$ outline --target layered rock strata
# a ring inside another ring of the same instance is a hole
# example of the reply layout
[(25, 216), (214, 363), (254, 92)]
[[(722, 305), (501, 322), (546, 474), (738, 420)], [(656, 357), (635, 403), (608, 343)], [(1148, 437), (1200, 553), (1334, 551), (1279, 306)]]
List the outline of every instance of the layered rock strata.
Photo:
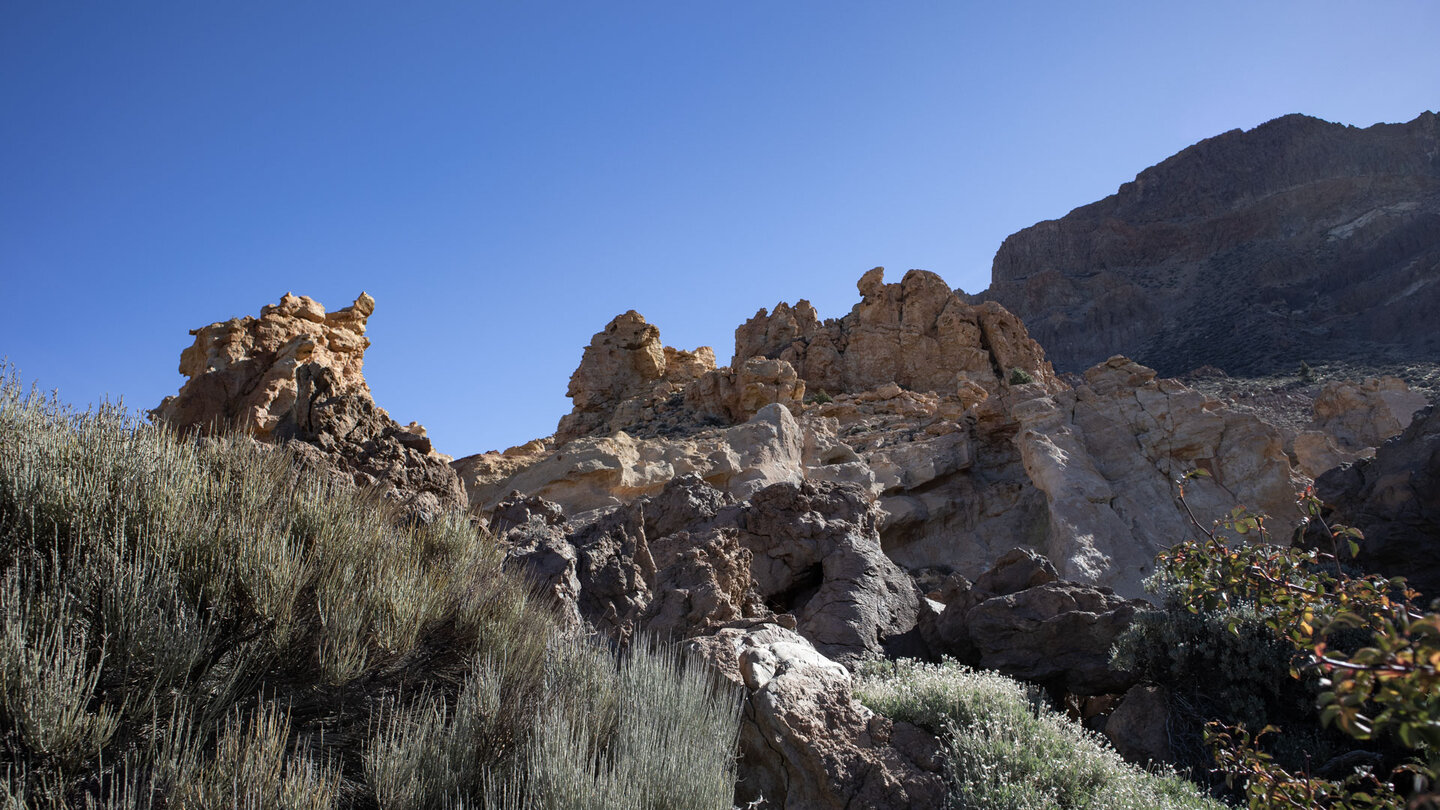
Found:
[(1207, 364), (1237, 375), (1292, 371), (1302, 360), (1429, 361), (1440, 355), (1440, 334), (1431, 327), (1440, 297), (1440, 115), (1428, 111), (1408, 123), (1355, 128), (1294, 114), (1245, 131), (1235, 130), (1200, 142), (1142, 172), (1112, 196), (1010, 235), (994, 257), (991, 288), (978, 297), (998, 302), (1021, 317), (1060, 370), (1078, 372), (1115, 354), (1124, 354), (1172, 376)]

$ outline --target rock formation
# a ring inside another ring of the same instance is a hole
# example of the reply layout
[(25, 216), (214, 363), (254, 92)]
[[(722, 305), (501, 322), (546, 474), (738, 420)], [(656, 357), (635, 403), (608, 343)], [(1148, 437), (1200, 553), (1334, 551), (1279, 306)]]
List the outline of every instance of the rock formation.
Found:
[(995, 255), (990, 289), (978, 297), (998, 302), (1021, 317), (1059, 369), (1076, 372), (1119, 353), (1171, 375), (1209, 364), (1235, 375), (1295, 369), (1302, 360), (1431, 360), (1440, 355), (1440, 334), (1431, 327), (1440, 296), (1440, 117), (1429, 111), (1407, 124), (1379, 124), (1362, 130), (1291, 114), (1244, 132), (1235, 130), (1201, 142), (1146, 170), (1109, 197), (1009, 236)]
[(1356, 381), (1337, 381), (1327, 384), (1316, 397), (1313, 404), (1314, 417), (1308, 428), (1294, 437), (1293, 446), (1298, 465), (1305, 474), (1313, 478), (1334, 467), (1373, 456), (1375, 447), (1401, 432), (1411, 423), (1415, 412), (1427, 406), (1424, 394), (1410, 390), (1403, 380), (1392, 376)]
[(605, 512), (567, 521), (559, 504), (514, 493), (492, 513), (491, 526), (511, 557), (560, 605), (563, 613), (621, 642), (640, 632), (672, 639), (700, 635), (732, 621), (770, 619), (781, 613), (825, 656), (845, 663), (882, 651), (886, 642), (915, 629), (920, 596), (910, 577), (883, 554), (878, 531), (879, 514), (867, 492), (851, 484), (773, 484), (741, 503), (693, 475), (672, 480), (660, 493)]
[(1019, 319), (995, 304), (970, 305), (951, 291), (939, 276), (919, 269), (908, 272), (899, 284), (885, 284), (883, 267), (866, 272), (857, 285), (863, 299), (842, 319), (820, 322), (813, 307), (803, 299), (793, 307), (781, 303), (768, 315), (764, 309), (736, 330), (735, 366), (757, 355), (789, 362), (810, 388), (832, 392), (859, 392), (894, 383), (908, 390), (950, 393), (970, 382), (988, 387), (1020, 370), (1050, 389), (1057, 382), (1040, 346), (1030, 339)]
[(377, 488), (416, 518), (430, 521), (444, 510), (462, 507), (466, 500), (457, 475), (449, 467), (450, 458), (435, 451), (423, 427), (414, 422), (403, 427), (375, 404), (362, 374), (366, 324), (376, 305), (373, 298), (362, 292), (353, 305), (330, 313), (312, 298), (285, 293), (278, 304), (262, 307), (260, 318), (246, 316), (192, 330), (196, 341), (182, 353), (179, 371), (189, 378), (182, 388), (149, 413), (152, 418), (184, 431), (208, 433), (236, 430), (266, 442), (286, 444), (301, 462), (339, 479)]
[[(570, 385), (575, 409), (561, 421), (560, 434), (509, 450), (456, 461), (473, 507), (489, 512), (514, 490), (555, 501), (573, 518), (657, 494), (674, 478), (694, 474), (740, 503), (777, 484), (828, 483), (853, 485), (878, 502), (880, 539), (888, 557), (910, 572), (977, 576), (1017, 544), (1045, 553), (1069, 580), (1137, 597), (1155, 554), (1193, 531), (1188, 516), (1175, 504), (1173, 480), (1191, 468), (1206, 468), (1213, 478), (1192, 485), (1188, 498), (1194, 512), (1212, 520), (1239, 502), (1274, 515), (1281, 524), (1295, 523), (1294, 494), (1305, 482), (1293, 472), (1277, 432), (1250, 414), (1239, 413), (1121, 357), (1087, 371), (1075, 388), (1058, 378), (1021, 323), (997, 304), (970, 305), (933, 274), (911, 270), (900, 283), (886, 284), (879, 267), (860, 279), (861, 302), (844, 318), (820, 321), (808, 303), (781, 304), (738, 327), (733, 366), (718, 369), (687, 360), (672, 372), (672, 358), (708, 357), (710, 352), (680, 353), (662, 346), (657, 329), (632, 312), (621, 315), (592, 341)], [(623, 381), (612, 382), (598, 369), (612, 369)]]
[(1429, 598), (1440, 598), (1440, 406), (1433, 405), (1418, 413), (1403, 433), (1378, 447), (1374, 458), (1333, 469), (1316, 480), (1316, 495), (1333, 508), (1329, 520), (1363, 530), (1359, 562), (1369, 570), (1388, 576), (1404, 576)]
[[(681, 351), (662, 345), (658, 328), (633, 311), (615, 318), (586, 348), (568, 389), (574, 406), (551, 435), (508, 450), (453, 461), (435, 451), (419, 424), (400, 425), (374, 403), (361, 373), (370, 297), (332, 315), (310, 299), (287, 295), (260, 315), (203, 327), (181, 361), (189, 381), (152, 416), (197, 433), (235, 426), (329, 476), (380, 489), (422, 521), (465, 502), (496, 539), (508, 567), (528, 578), (571, 633), (595, 634), (622, 648), (644, 635), (681, 641), (745, 693), (736, 802), (758, 808), (943, 807), (945, 757), (939, 741), (920, 728), (875, 715), (853, 699), (851, 667), (871, 656), (955, 657), (1109, 709), (1129, 689), (1105, 727), (1127, 754), (1140, 761), (1167, 758), (1162, 696), (1109, 667), (1110, 647), (1143, 604), (1135, 599), (1157, 553), (1239, 504), (1270, 514), (1277, 537), (1298, 524), (1293, 495), (1308, 482), (1289, 462), (1285, 432), (1120, 355), (1060, 378), (1019, 319), (995, 302), (971, 303), (933, 274), (915, 270), (889, 285), (878, 267), (859, 279), (860, 302), (844, 317), (822, 321), (806, 301), (762, 311), (737, 329), (732, 364), (717, 368), (710, 348)], [(1384, 571), (1402, 566), (1426, 585), (1440, 576), (1414, 554), (1434, 556), (1440, 425), (1431, 408), (1368, 461), (1323, 476), (1342, 517), (1376, 534), (1365, 561)], [(1316, 397), (1314, 435), (1350, 453), (1401, 428), (1417, 396), (1390, 379), (1329, 386)], [(1175, 501), (1175, 479), (1197, 467), (1210, 475), (1187, 483), (1185, 504)]]
[(735, 799), (739, 806), (797, 810), (804, 808), (938, 808), (946, 806), (940, 743), (914, 725), (877, 716), (853, 699), (852, 678), (848, 670), (817, 652), (803, 636), (776, 624), (758, 624), (748, 627), (722, 629), (716, 634), (689, 642), (693, 650), (712, 663), (725, 679), (745, 687), (746, 703), (740, 738), (741, 776)]
[(1097, 695), (1122, 692), (1135, 682), (1130, 674), (1110, 670), (1110, 648), (1143, 603), (1125, 600), (1106, 589), (1097, 589), (1062, 580), (1049, 560), (1026, 549), (1013, 549), (973, 583), (953, 575), (936, 595), (942, 603), (931, 602), (920, 627), (930, 652), (1079, 695)]

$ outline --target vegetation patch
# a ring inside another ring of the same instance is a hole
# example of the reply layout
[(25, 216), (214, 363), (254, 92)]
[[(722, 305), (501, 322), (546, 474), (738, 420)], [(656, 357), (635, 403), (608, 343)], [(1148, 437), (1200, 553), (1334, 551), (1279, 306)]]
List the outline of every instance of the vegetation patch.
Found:
[(668, 649), (640, 643), (623, 658), (581, 640), (558, 638), (551, 614), (522, 582), (503, 571), (501, 552), (460, 513), (423, 525), (403, 522), (389, 504), (365, 492), (297, 473), (288, 454), (241, 437), (186, 441), (110, 406), (82, 414), (24, 389), (13, 374), (0, 375), (0, 724), (0, 807), (195, 808), (318, 808), (583, 807), (579, 796), (606, 795), (610, 807), (728, 808), (733, 792), (738, 697)]
[(861, 669), (856, 694), (866, 706), (892, 719), (913, 723), (939, 735), (945, 747), (949, 807), (981, 810), (1025, 810), (1089, 808), (1164, 810), (1171, 808), (1223, 808), (1221, 804), (1204, 797), (1194, 785), (1171, 773), (1148, 773), (1126, 763), (1102, 738), (1046, 707), (1040, 696), (1015, 680), (994, 673), (975, 671), (954, 662), (935, 664), (904, 660), (871, 662)]

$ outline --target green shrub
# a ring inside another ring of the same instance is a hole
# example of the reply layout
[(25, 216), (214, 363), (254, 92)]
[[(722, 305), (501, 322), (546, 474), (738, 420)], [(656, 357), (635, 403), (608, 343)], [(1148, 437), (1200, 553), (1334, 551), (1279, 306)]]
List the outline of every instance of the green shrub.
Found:
[(1033, 383), (1035, 381), (1032, 375), (1024, 369), (1018, 368), (1012, 368), (1009, 378), (1010, 385), (1024, 385)]
[(950, 807), (992, 810), (1026, 810), (1046, 808), (1130, 808), (1154, 810), (1169, 808), (1222, 808), (1220, 804), (1203, 797), (1194, 786), (1174, 774), (1150, 774), (1126, 763), (1101, 738), (1046, 707), (1038, 694), (1013, 680), (994, 673), (974, 671), (951, 661), (936, 665), (912, 661), (879, 661), (862, 666), (856, 695), (870, 708), (890, 718), (913, 723), (941, 736), (947, 754), (946, 771)]
[(1173, 606), (1168, 610), (1148, 610), (1137, 613), (1133, 622), (1117, 640), (1111, 666), (1137, 674), (1142, 680), (1166, 686), (1173, 693), (1184, 697), (1201, 716), (1231, 722), (1254, 722), (1257, 727), (1307, 710), (1315, 695), (1314, 680), (1307, 685), (1289, 677), (1295, 649), (1277, 636), (1254, 606), (1241, 606), (1211, 613), (1193, 613)]
[[(1440, 614), (1422, 612), (1403, 580), (1347, 572), (1340, 548), (1356, 553), (1362, 539), (1356, 529), (1326, 524), (1320, 504), (1308, 490), (1298, 498), (1303, 512), (1330, 552), (1273, 545), (1267, 533), (1264, 518), (1237, 507), (1211, 531), (1196, 523), (1205, 538), (1182, 543), (1160, 554), (1150, 587), (1163, 595), (1166, 611), (1158, 626), (1136, 628), (1116, 646), (1123, 658), (1173, 661), (1189, 653), (1158, 651), (1168, 640), (1193, 638), (1198, 626), (1209, 643), (1223, 648), (1222, 631), (1235, 637), (1229, 644), (1268, 656), (1248, 661), (1233, 654), (1234, 667), (1185, 672), (1183, 689), (1256, 691), (1265, 679), (1277, 681), (1273, 694), (1302, 695), (1295, 707), (1246, 717), (1223, 705), (1208, 706), (1204, 735), (1217, 769), (1252, 808), (1305, 807), (1386, 808), (1424, 803), (1416, 794), (1432, 790), (1440, 767)], [(1177, 681), (1177, 672), (1153, 666), (1149, 674)], [(1254, 536), (1255, 542), (1234, 542), (1221, 531)], [(1135, 635), (1159, 630), (1160, 636), (1136, 642)]]
[[(390, 504), (366, 492), (304, 476), (286, 453), (236, 436), (190, 442), (110, 406), (84, 414), (23, 390), (13, 375), (0, 371), (0, 750), (0, 807), (208, 808), (479, 807), (490, 790), (530, 803), (525, 774), (541, 740), (554, 740), (557, 727), (571, 729), (589, 753), (624, 774), (666, 772), (667, 778), (641, 780), (647, 807), (718, 805), (732, 796), (731, 746), (735, 733), (734, 699), (664, 653), (643, 646), (622, 666), (603, 649), (580, 653), (556, 641), (553, 616), (527, 585), (503, 571), (501, 552), (460, 513), (421, 527), (401, 520)], [(672, 728), (649, 748), (623, 736), (623, 722), (591, 727), (594, 702), (554, 700), (557, 672), (615, 694), (625, 714), (651, 719), (670, 707), (685, 706), (684, 729)], [(703, 772), (709, 803), (700, 799), (695, 777)]]

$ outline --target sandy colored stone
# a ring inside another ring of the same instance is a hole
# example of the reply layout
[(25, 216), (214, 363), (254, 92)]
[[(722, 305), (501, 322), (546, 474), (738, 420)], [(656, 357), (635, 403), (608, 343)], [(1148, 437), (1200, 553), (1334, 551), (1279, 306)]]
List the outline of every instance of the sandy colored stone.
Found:
[(262, 307), (259, 318), (248, 316), (211, 324), (191, 331), (195, 339), (181, 354), (179, 372), (188, 378), (179, 391), (150, 412), (152, 417), (180, 428), (212, 432), (235, 428), (265, 439), (295, 404), (296, 388), (295, 373), (300, 364), (313, 363), (333, 370), (338, 391), (370, 394), (362, 373), (364, 351), (370, 345), (365, 333), (367, 319), (374, 310), (374, 299), (363, 292), (351, 306), (330, 314), (313, 298), (286, 293), (278, 303)]
[(180, 370), (190, 378), (176, 395), (167, 398), (149, 414), (182, 430), (209, 433), (235, 428), (265, 442), (285, 444), (302, 467), (334, 480), (375, 489), (400, 504), (409, 517), (424, 521), (436, 520), (444, 511), (465, 507), (466, 497), (459, 478), (450, 467), (451, 458), (435, 450), (422, 424), (401, 425), (375, 404), (363, 376), (366, 322), (375, 309), (374, 299), (363, 292), (351, 306), (330, 313), (312, 298), (286, 293), (277, 304), (262, 307), (260, 318), (238, 318), (194, 330), (195, 342), (181, 354)]
[[(636, 317), (618, 319), (594, 340), (574, 380), (591, 380), (603, 364), (634, 384), (571, 383), (579, 414), (587, 402), (604, 401), (607, 415), (590, 434), (568, 441), (559, 435), (515, 450), (457, 461), (473, 506), (486, 511), (513, 489), (555, 500), (571, 514), (623, 504), (659, 491), (670, 479), (693, 473), (740, 502), (775, 482), (853, 484), (878, 502), (882, 548), (901, 568), (978, 576), (1017, 544), (1047, 555), (1067, 579), (1139, 597), (1156, 553), (1196, 531), (1176, 500), (1175, 479), (1198, 467), (1212, 474), (1187, 490), (1191, 509), (1207, 525), (1239, 504), (1271, 516), (1275, 537), (1283, 537), (1298, 517), (1292, 500), (1305, 481), (1292, 470), (1280, 435), (1262, 421), (1120, 356), (1098, 365), (1070, 385), (1055, 376), (1021, 323), (995, 304), (970, 305), (933, 274), (912, 270), (899, 284), (886, 284), (879, 268), (861, 279), (861, 302), (844, 318), (822, 322), (805, 301), (756, 316), (735, 332), (739, 373), (731, 367), (703, 371), (678, 392), (651, 360), (667, 356), (655, 329)], [(1014, 368), (1027, 372), (1033, 382), (1011, 381)], [(681, 377), (706, 367), (698, 360)]]
[(1312, 479), (1334, 467), (1373, 456), (1375, 448), (1386, 440), (1401, 433), (1411, 422), (1416, 412), (1428, 404), (1424, 394), (1410, 390), (1404, 381), (1391, 375), (1359, 381), (1334, 381), (1326, 384), (1313, 401), (1314, 416), (1307, 430), (1297, 435), (1294, 442), (1294, 452), (1299, 468)]
[(863, 299), (843, 318), (821, 322), (809, 302), (777, 305), (771, 313), (764, 310), (738, 328), (732, 368), (755, 356), (789, 361), (810, 390), (834, 393), (863, 391), (894, 383), (908, 390), (952, 393), (971, 382), (994, 391), (1008, 384), (1012, 369), (1023, 370), (1048, 389), (1058, 384), (1041, 348), (1030, 339), (1020, 321), (997, 304), (970, 305), (933, 273), (911, 269), (898, 284), (884, 284), (884, 268), (875, 268), (864, 275), (858, 285)]

